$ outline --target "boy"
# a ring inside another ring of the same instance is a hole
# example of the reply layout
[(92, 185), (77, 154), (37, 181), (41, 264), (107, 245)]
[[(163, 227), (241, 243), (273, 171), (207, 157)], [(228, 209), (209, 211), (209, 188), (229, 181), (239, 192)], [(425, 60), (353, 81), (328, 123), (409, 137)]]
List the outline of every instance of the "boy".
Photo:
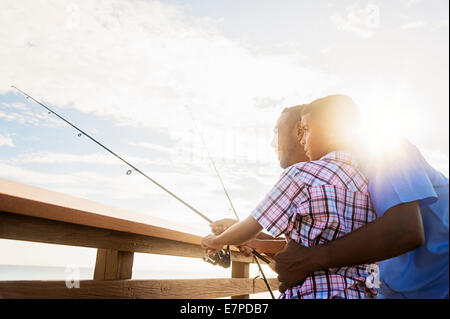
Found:
[[(325, 243), (340, 237), (374, 220), (376, 215), (372, 207), (367, 189), (367, 180), (358, 169), (358, 164), (350, 152), (357, 122), (357, 107), (350, 98), (339, 95), (333, 95), (313, 102), (304, 108), (301, 121), (297, 126), (297, 135), (307, 155), (313, 161), (294, 164), (286, 169), (277, 183), (248, 218), (232, 226), (218, 236), (210, 235), (203, 238), (202, 247), (214, 250), (221, 249), (225, 244), (239, 245), (250, 241), (264, 228), (274, 237), (284, 234), (288, 241), (294, 241), (308, 247)], [(303, 281), (285, 291), (279, 298), (352, 298), (359, 299), (376, 297), (376, 290), (366, 286), (365, 281), (369, 275), (366, 271), (368, 264), (355, 266), (320, 270), (313, 273)]]

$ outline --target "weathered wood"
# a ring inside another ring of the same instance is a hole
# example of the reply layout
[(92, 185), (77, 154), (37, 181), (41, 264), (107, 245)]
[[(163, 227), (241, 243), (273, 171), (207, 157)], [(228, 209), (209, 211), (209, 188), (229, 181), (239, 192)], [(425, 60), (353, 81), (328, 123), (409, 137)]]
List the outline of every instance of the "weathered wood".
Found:
[[(97, 248), (98, 250), (94, 280), (80, 281), (81, 288), (67, 288), (65, 281), (8, 281), (0, 282), (0, 298), (190, 298), (212, 298), (232, 296), (244, 297), (249, 294), (268, 291), (261, 279), (238, 278), (226, 279), (145, 280), (131, 280), (134, 252), (139, 252), (187, 257), (202, 257), (204, 252), (199, 245), (204, 232), (142, 214), (120, 209), (10, 181), (0, 178), (0, 238), (57, 244)], [(254, 260), (239, 253), (236, 248), (232, 246), (233, 277), (248, 277), (248, 263)], [(271, 284), (275, 289), (278, 285), (277, 279), (271, 279)]]
[[(67, 288), (65, 281), (0, 281), (0, 298), (102, 298), (106, 299), (115, 298), (136, 298), (159, 299), (173, 298), (182, 299), (205, 298), (216, 298), (264, 292), (268, 291), (262, 279), (256, 279), (234, 278), (232, 279), (210, 279), (156, 280), (108, 280), (104, 281), (88, 280), (80, 281), (80, 288)], [(272, 277), (269, 281), (272, 288), (275, 289), (278, 287), (278, 280)]]
[[(232, 261), (232, 278), (249, 278), (249, 264), (235, 261)], [(239, 295), (233, 296), (230, 298), (235, 299), (249, 299), (249, 295), (248, 294), (246, 295)]]
[[(148, 236), (91, 227), (33, 217), (2, 212), (0, 210), (0, 238), (18, 240), (85, 247), (96, 248), (111, 249), (123, 251), (158, 254), (185, 257), (200, 258), (205, 255), (204, 250), (198, 245)], [(232, 251), (232, 260), (243, 262), (253, 262), (253, 259), (246, 256), (236, 251)]]
[(0, 211), (7, 212), (82, 225), (119, 231), (173, 240), (195, 244), (200, 244), (202, 236), (204, 236), (205, 231), (200, 229), (153, 217), (149, 215), (122, 209), (67, 195), (0, 178)]
[(119, 251), (112, 249), (98, 249), (97, 252), (95, 269), (94, 270), (94, 280), (109, 280), (128, 279), (132, 279), (132, 270), (134, 254), (133, 252), (129, 252)]

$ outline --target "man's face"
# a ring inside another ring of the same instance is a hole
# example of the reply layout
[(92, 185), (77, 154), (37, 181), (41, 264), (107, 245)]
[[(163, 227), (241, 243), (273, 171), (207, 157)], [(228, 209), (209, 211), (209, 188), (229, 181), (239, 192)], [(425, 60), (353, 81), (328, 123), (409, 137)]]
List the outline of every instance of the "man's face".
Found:
[(289, 118), (289, 113), (282, 113), (274, 129), (274, 138), (272, 142), (272, 146), (277, 150), (280, 165), (283, 169), (288, 167), (296, 163), (307, 160), (305, 157), (304, 152), (299, 144), (299, 140), (296, 133), (295, 126)]
[(302, 144), (307, 157), (311, 160), (318, 160), (323, 156), (327, 154), (327, 143), (328, 137), (326, 136), (327, 132), (326, 128), (322, 127), (320, 120), (314, 119), (310, 114), (306, 114), (302, 116), (301, 122), (301, 126), (303, 130), (303, 136), (301, 140), (301, 144)]

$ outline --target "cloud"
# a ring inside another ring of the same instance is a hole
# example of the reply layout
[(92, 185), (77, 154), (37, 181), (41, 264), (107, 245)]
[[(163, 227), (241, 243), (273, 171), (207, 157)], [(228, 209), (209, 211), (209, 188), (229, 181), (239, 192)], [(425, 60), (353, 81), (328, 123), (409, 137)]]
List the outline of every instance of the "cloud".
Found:
[(258, 108), (269, 108), (280, 107), (284, 101), (284, 98), (275, 99), (270, 97), (258, 97), (254, 99), (255, 101), (255, 106)]
[[(118, 159), (111, 155), (106, 153), (86, 154), (54, 153), (56, 152), (41, 151), (39, 152), (28, 153), (8, 160), (8, 162), (16, 164), (58, 164), (79, 163), (88, 164), (111, 165), (126, 165)], [(145, 157), (127, 156), (126, 160), (134, 164), (155, 165), (167, 165), (167, 160), (150, 159)]]
[(420, 20), (415, 22), (405, 24), (400, 28), (403, 30), (420, 29), (425, 27), (426, 25), (426, 23), (424, 21)]
[(5, 112), (0, 110), (0, 119), (2, 118), (9, 122), (15, 122), (19, 123), (23, 125), (30, 125), (46, 127), (54, 127), (52, 128), (60, 127), (64, 127), (66, 124), (60, 120), (55, 118), (48, 114), (43, 112), (41, 113), (24, 110), (18, 109), (16, 106), (15, 109), (18, 111), (12, 111), (8, 110)]
[(404, 0), (404, 1), (408, 7), (419, 3), (423, 1), (421, 0)]
[[(198, 218), (192, 218), (192, 212), (155, 185), (136, 172), (130, 175), (124, 174), (129, 168), (108, 153), (80, 154), (60, 153), (41, 151), (0, 159), (0, 177), (9, 178), (28, 184), (115, 206), (149, 213), (153, 216), (174, 220), (182, 220), (187, 223), (198, 222)], [(169, 153), (170, 159), (159, 157), (167, 155), (170, 149), (162, 148), (163, 152), (158, 156), (147, 157), (125, 156), (126, 160), (136, 166), (156, 181), (176, 194), (215, 220), (225, 216), (232, 217), (228, 203), (212, 166), (200, 144), (195, 149), (191, 150), (193, 157), (189, 158), (180, 153), (174, 147), (174, 153)], [(257, 158), (231, 158), (226, 156), (215, 158), (216, 165), (237, 209), (242, 216), (249, 214), (275, 181), (280, 172), (277, 162), (267, 162), (253, 163)], [(153, 150), (159, 150), (158, 145), (141, 142), (132, 142), (132, 144)], [(209, 136), (206, 138), (214, 140), (216, 136)], [(213, 146), (214, 153), (218, 150)]]
[(361, 3), (356, 3), (349, 6), (345, 9), (345, 13), (338, 12), (332, 13), (331, 20), (339, 30), (354, 33), (359, 36), (364, 38), (368, 38), (374, 35), (377, 30), (380, 26), (380, 11), (379, 7), (375, 4), (371, 3), (364, 7), (359, 4)]
[(14, 146), (14, 144), (11, 138), (6, 136), (4, 136), (0, 134), (0, 147), (3, 146), (15, 147)]
[[(336, 77), (302, 64), (296, 55), (267, 55), (226, 37), (217, 28), (213, 19), (195, 19), (184, 14), (183, 7), (156, 1), (38, 1), (3, 1), (0, 22), (0, 59), (8, 62), (0, 66), (0, 91), (5, 94), (13, 84), (39, 100), (59, 107), (74, 108), (80, 111), (114, 119), (118, 124), (159, 128), (177, 128), (169, 131), (171, 135), (182, 136), (191, 126), (183, 106), (188, 105), (198, 114), (199, 120), (219, 127), (231, 124), (243, 126), (257, 122), (261, 125), (272, 125), (275, 111), (266, 104), (283, 102), (294, 105), (312, 96), (317, 97), (324, 94), (339, 81)], [(264, 108), (259, 108), (263, 100)]]
[[(46, 172), (20, 167), (17, 163), (12, 165), (5, 161), (0, 161), (0, 177), (15, 180), (19, 182), (70, 195), (102, 203), (113, 206), (142, 212), (155, 217), (181, 222), (187, 224), (196, 224), (204, 222), (190, 210), (161, 189), (138, 174), (129, 175), (114, 173), (109, 174), (90, 171), (67, 170), (67, 173)], [(168, 172), (149, 173), (156, 181), (199, 210), (213, 219), (223, 218), (228, 212), (229, 205), (214, 175), (206, 176), (197, 170), (189, 173), (182, 174), (173, 170)], [(244, 202), (246, 208), (249, 204), (247, 197)]]
[(443, 28), (447, 29), (447, 33), (448, 32), (449, 26), (449, 20), (448, 18), (446, 19), (440, 19), (436, 21), (433, 22), (432, 25), (433, 30), (437, 30)]
[(152, 150), (163, 153), (166, 153), (173, 154), (174, 150), (171, 148), (164, 146), (152, 143), (144, 142), (129, 142), (129, 144), (133, 146), (140, 147)]
[[(39, 171), (23, 167), (12, 162), (2, 160), (0, 163), (0, 177), (12, 178), (21, 182), (61, 192), (65, 189), (70, 190), (69, 194), (92, 199), (98, 197), (98, 200), (103, 201), (113, 198), (118, 199), (130, 199), (145, 198), (150, 195), (160, 195), (162, 192), (158, 187), (151, 187), (148, 181), (138, 174), (133, 174), (129, 175), (117, 173), (110, 174), (106, 173), (99, 173), (94, 171), (90, 171), (88, 166), (83, 171), (67, 169), (67, 173)], [(171, 181), (179, 180), (183, 186), (183, 179), (171, 172), (165, 173), (159, 172), (158, 176), (160, 180)]]
[(0, 104), (4, 107), (4, 108), (20, 110), (21, 111), (27, 110), (27, 106), (23, 103), (18, 102), (12, 103), (6, 103), (4, 102)]

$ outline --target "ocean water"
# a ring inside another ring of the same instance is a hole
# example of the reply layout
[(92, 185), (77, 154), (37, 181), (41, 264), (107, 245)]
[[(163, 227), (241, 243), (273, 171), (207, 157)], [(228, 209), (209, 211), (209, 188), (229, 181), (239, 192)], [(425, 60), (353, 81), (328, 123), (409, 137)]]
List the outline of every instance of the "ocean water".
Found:
[[(65, 267), (40, 266), (26, 265), (0, 265), (0, 281), (25, 280), (66, 280), (70, 274), (70, 269)], [(133, 269), (132, 279), (196, 279), (207, 278), (204, 272), (185, 271), (181, 272), (176, 272), (172, 271), (168, 272), (160, 271), (153, 271), (138, 269)], [(78, 267), (79, 280), (93, 280), (94, 268)], [(266, 292), (264, 293), (253, 294), (249, 297), (252, 299), (271, 299), (270, 293)], [(219, 275), (214, 278), (230, 278), (227, 276)], [(279, 294), (278, 292), (274, 292), (276, 298)]]

